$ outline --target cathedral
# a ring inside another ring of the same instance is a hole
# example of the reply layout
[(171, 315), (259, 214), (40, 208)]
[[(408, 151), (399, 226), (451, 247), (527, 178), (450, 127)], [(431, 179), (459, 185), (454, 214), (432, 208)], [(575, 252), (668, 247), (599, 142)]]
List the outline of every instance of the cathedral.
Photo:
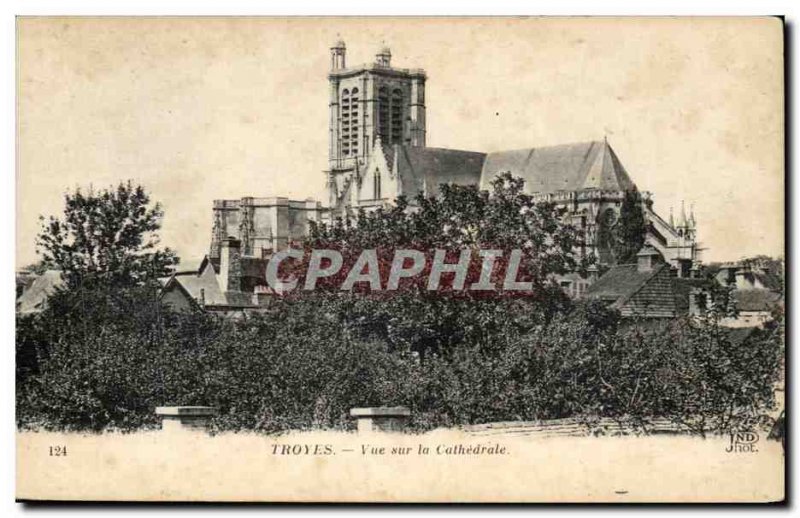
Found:
[[(310, 221), (328, 221), (389, 204), (402, 194), (412, 201), (417, 194), (436, 195), (440, 184), (477, 185), (484, 190), (498, 173), (509, 172), (524, 179), (526, 191), (537, 199), (553, 202), (568, 209), (568, 219), (585, 235), (583, 253), (596, 255), (602, 263), (610, 263), (609, 253), (600, 244), (598, 238), (604, 228), (611, 228), (616, 224), (625, 192), (637, 187), (607, 140), (486, 153), (474, 151), (426, 147), (425, 70), (398, 68), (392, 65), (390, 48), (384, 46), (376, 53), (375, 62), (347, 67), (345, 42), (338, 39), (330, 49), (329, 92), (329, 143), (326, 182), (328, 197), (324, 204), (312, 199), (297, 201), (281, 198), (247, 198), (214, 201), (212, 239), (209, 256), (210, 262), (218, 264), (224, 247), (235, 241), (242, 257), (262, 259), (294, 240), (303, 240)], [(642, 192), (642, 205), (647, 227), (646, 242), (679, 277), (691, 277), (698, 265), (699, 255), (694, 214), (682, 208), (676, 220), (672, 214), (666, 220), (654, 212), (651, 193)]]

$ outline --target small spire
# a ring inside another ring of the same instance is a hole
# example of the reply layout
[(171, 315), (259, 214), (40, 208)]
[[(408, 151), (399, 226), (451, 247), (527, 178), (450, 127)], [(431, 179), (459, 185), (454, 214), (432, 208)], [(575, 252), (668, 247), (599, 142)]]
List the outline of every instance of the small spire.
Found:
[(680, 218), (678, 224), (682, 227), (686, 227), (688, 223), (685, 208), (685, 202), (683, 199), (681, 202), (681, 211)]
[(673, 213), (673, 208), (674, 207), (670, 206), (669, 213), (669, 223), (671, 227), (674, 227), (675, 226)]
[(691, 203), (690, 208), (690, 216), (689, 223), (693, 229), (696, 225), (696, 221), (694, 211), (694, 203)]
[(346, 45), (340, 34), (341, 33), (337, 33), (336, 40), (332, 46), (331, 48), (344, 49), (346, 48)]
[(346, 46), (344, 41), (337, 32), (337, 40), (332, 45), (330, 49), (331, 55), (331, 70), (334, 71), (346, 68), (346, 62), (345, 58), (346, 52)]
[(391, 52), (389, 48), (383, 40), (381, 47), (376, 55), (376, 63), (379, 65), (389, 67), (391, 63)]

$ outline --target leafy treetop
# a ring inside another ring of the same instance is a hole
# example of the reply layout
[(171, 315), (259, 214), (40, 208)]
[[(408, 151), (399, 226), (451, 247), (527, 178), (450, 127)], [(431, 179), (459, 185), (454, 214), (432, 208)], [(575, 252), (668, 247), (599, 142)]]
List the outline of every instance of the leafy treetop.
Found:
[(636, 253), (645, 245), (646, 225), (641, 196), (636, 187), (626, 191), (620, 209), (620, 216), (614, 231), (615, 236), (613, 250), (615, 260), (617, 264), (636, 262)]
[(589, 261), (579, 256), (580, 235), (576, 229), (562, 220), (565, 210), (552, 203), (535, 202), (531, 196), (523, 192), (524, 181), (505, 172), (491, 181), (491, 191), (481, 191), (475, 186), (442, 185), (438, 196), (417, 196), (415, 205), (411, 206), (406, 198), (400, 196), (392, 207), (378, 209), (371, 212), (359, 211), (356, 217), (340, 218), (329, 224), (312, 222), (307, 248), (330, 248), (357, 253), (364, 249), (391, 249), (410, 248), (429, 252), (434, 249), (453, 251), (467, 248), (475, 251), (492, 249), (506, 251), (517, 249), (522, 251), (521, 269), (536, 288), (545, 288), (553, 275), (576, 271), (588, 266)]
[(143, 188), (129, 181), (104, 190), (84, 192), (79, 188), (65, 195), (65, 207), (63, 217), (40, 217), (42, 227), (37, 239), (37, 251), (42, 257), (44, 263), (53, 265), (61, 271), (68, 286), (72, 288), (100, 283), (117, 286), (134, 286), (167, 274), (178, 261), (173, 251), (168, 248), (158, 249), (159, 240), (158, 233), (163, 215), (161, 205), (157, 203), (151, 205), (150, 197)]

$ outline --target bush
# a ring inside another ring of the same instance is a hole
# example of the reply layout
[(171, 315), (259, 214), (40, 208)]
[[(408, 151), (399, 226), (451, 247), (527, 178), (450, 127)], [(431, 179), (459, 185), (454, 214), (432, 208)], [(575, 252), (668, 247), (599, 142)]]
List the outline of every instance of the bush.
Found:
[(609, 417), (646, 428), (651, 418), (664, 417), (687, 425), (700, 434), (754, 425), (770, 407), (783, 353), (780, 324), (755, 333), (745, 345), (734, 346), (716, 321), (620, 322), (618, 313), (596, 303), (577, 305), (549, 313), (531, 301), (514, 299), (479, 302), (442, 298), (373, 298), (342, 294), (313, 294), (301, 298), (276, 300), (267, 312), (234, 322), (203, 313), (175, 314), (163, 308), (152, 290), (132, 289), (113, 292), (59, 294), (45, 314), (18, 319), (17, 374), (17, 418), (19, 426), (63, 430), (134, 430), (157, 426), (154, 407), (164, 405), (215, 405), (221, 410), (214, 423), (218, 430), (255, 430), (270, 432), (317, 427), (340, 429), (353, 426), (348, 409), (359, 406), (406, 405), (413, 409), (413, 426), (418, 429), (494, 421)]

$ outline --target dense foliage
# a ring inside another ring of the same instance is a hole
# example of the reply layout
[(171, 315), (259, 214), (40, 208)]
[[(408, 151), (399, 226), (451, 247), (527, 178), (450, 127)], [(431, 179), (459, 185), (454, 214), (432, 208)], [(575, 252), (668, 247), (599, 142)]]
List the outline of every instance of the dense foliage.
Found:
[(165, 274), (176, 262), (175, 254), (170, 249), (158, 250), (158, 232), (163, 214), (160, 204), (151, 205), (149, 196), (143, 187), (127, 182), (106, 190), (83, 192), (80, 188), (65, 195), (65, 210), (62, 218), (41, 218), (42, 226), (37, 242), (37, 251), (42, 255), (42, 263), (59, 270), (71, 288), (84, 287), (92, 283), (101, 282), (120, 287), (136, 285)]
[[(270, 432), (316, 427), (352, 427), (347, 411), (354, 406), (408, 405), (412, 408), (416, 428), (496, 421), (580, 417), (610, 417), (645, 429), (652, 418), (665, 417), (703, 433), (749, 427), (759, 421), (772, 403), (772, 386), (776, 382), (783, 353), (778, 323), (751, 336), (745, 346), (732, 344), (728, 331), (711, 319), (705, 322), (621, 323), (616, 313), (599, 304), (577, 304), (543, 324), (517, 299), (505, 300), (489, 309), (463, 305), (464, 312), (419, 315), (420, 327), (410, 327), (379, 301), (322, 293), (276, 303), (268, 312), (236, 322), (202, 313), (174, 314), (161, 307), (154, 293), (141, 290), (75, 304), (69, 321), (90, 321), (66, 334), (52, 328), (49, 313), (19, 320), (17, 417), (20, 426), (72, 430), (135, 429), (156, 426), (154, 406), (202, 404), (219, 406), (221, 413), (215, 423), (220, 430), (258, 430)], [(441, 349), (421, 359), (410, 347), (423, 342)], [(31, 360), (20, 362), (20, 351), (36, 351)]]
[(618, 216), (613, 209), (608, 208), (597, 215), (597, 242), (601, 261), (604, 265), (623, 264), (636, 262), (636, 255), (645, 243), (646, 231), (646, 222), (643, 206), (650, 201), (644, 202), (639, 191), (635, 188), (625, 191)]
[(470, 249), (483, 250), (522, 250), (525, 269), (536, 288), (545, 287), (551, 275), (574, 271), (584, 265), (576, 254), (582, 236), (573, 227), (562, 222), (562, 217), (566, 211), (552, 203), (535, 203), (530, 195), (524, 193), (524, 180), (505, 173), (491, 181), (491, 191), (481, 191), (475, 186), (442, 185), (438, 197), (417, 196), (414, 210), (408, 210), (409, 204), (405, 198), (400, 198), (392, 207), (367, 213), (362, 211), (356, 218), (338, 219), (331, 225), (311, 223), (311, 238), (305, 243), (305, 247), (318, 249), (332, 247), (360, 250), (374, 248), (394, 249), (411, 248), (425, 250), (437, 249), (452, 250)]
[(636, 187), (626, 191), (620, 209), (620, 216), (614, 231), (614, 247), (613, 251), (615, 262), (619, 264), (631, 263), (636, 261), (636, 255), (645, 243), (646, 229), (642, 198)]
[(574, 230), (560, 222), (560, 212), (552, 205), (532, 203), (516, 179), (505, 176), (487, 194), (472, 188), (444, 188), (438, 199), (420, 199), (418, 208), (410, 212), (401, 199), (398, 208), (314, 228), (309, 246), (333, 246), (354, 252), (367, 247), (524, 247), (528, 276), (537, 284), (536, 297), (461, 297), (412, 289), (387, 294), (317, 290), (275, 298), (265, 311), (230, 320), (202, 312), (175, 313), (161, 304), (157, 286), (149, 282), (79, 285), (55, 293), (43, 313), (17, 319), (17, 421), (19, 426), (65, 430), (140, 429), (157, 425), (153, 407), (164, 405), (215, 405), (221, 410), (214, 426), (221, 430), (255, 430), (271, 432), (314, 427), (352, 427), (347, 411), (356, 406), (406, 405), (412, 408), (413, 424), (420, 429), (500, 420), (609, 417), (644, 428), (653, 417), (665, 417), (702, 433), (753, 425), (770, 408), (783, 354), (781, 319), (750, 336), (744, 346), (718, 325), (719, 316), (712, 311), (703, 320), (667, 322), (622, 321), (618, 313), (603, 304), (570, 301), (549, 282), (549, 274), (582, 267), (572, 251), (578, 242)]

